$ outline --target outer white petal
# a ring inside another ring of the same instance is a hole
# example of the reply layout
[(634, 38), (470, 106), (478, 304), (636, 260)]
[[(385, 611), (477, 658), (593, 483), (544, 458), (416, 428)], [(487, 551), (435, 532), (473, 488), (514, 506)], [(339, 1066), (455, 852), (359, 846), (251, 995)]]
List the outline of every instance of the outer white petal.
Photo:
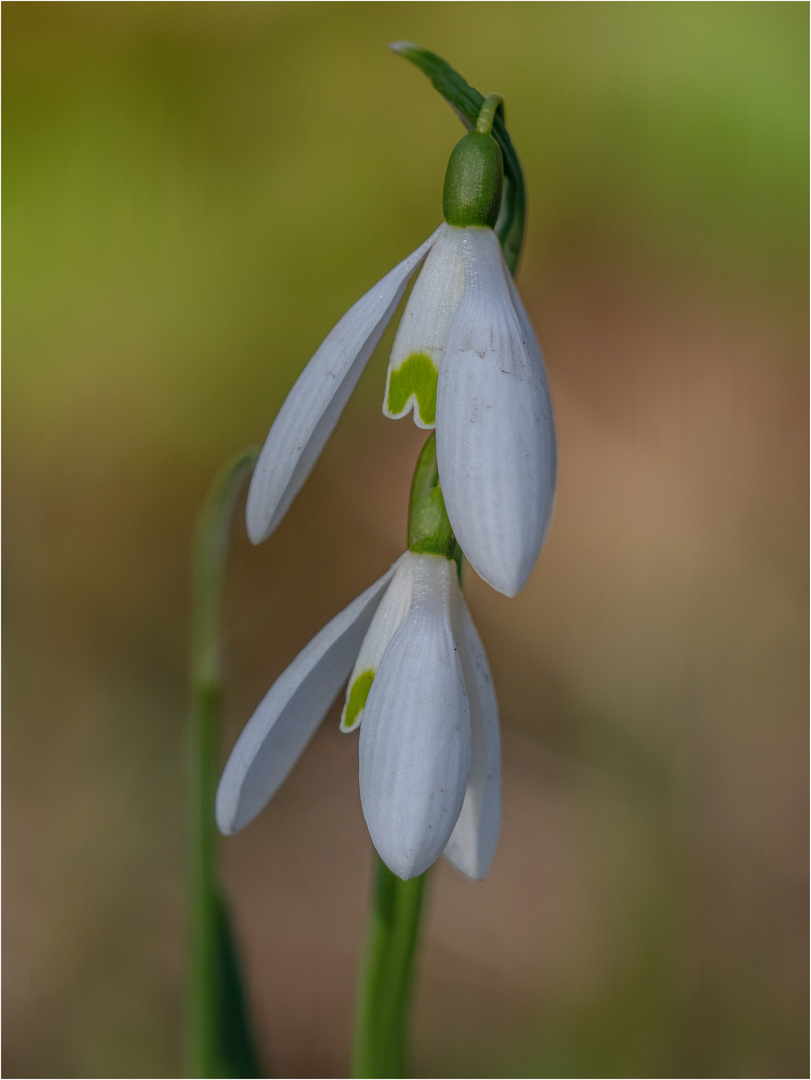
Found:
[(437, 408), (437, 454), (440, 479), (448, 515), (458, 541), (477, 573), (494, 588), (512, 597), (523, 587), (536, 561), (550, 519), (555, 489), (556, 451), (552, 410), (540, 348), (508, 276), (494, 232), (487, 229), (467, 229), (465, 288), (447, 337), (439, 376)]
[(364, 815), (375, 847), (388, 867), (404, 880), (424, 872), (444, 850), (462, 808), (470, 767), (470, 717), (461, 669), (450, 621), (451, 588), (457, 588), (454, 563), (436, 556), (422, 555), (416, 568), (411, 607), (384, 654), (368, 698), (360, 738), (360, 792)]
[[(445, 339), (463, 290), (464, 282), (464, 246), (465, 230), (443, 224), (438, 231), (436, 240), (414, 285), (396, 334), (388, 367), (383, 409), (384, 415), (394, 419), (404, 417), (413, 407), (415, 424), (428, 430), (434, 427), (436, 392), (436, 374), (439, 370)], [(415, 356), (429, 358), (434, 372), (428, 373), (425, 363), (414, 374), (402, 366)], [(415, 392), (406, 397), (403, 383), (415, 385)], [(432, 386), (427, 385), (432, 377)]]
[(361, 723), (365, 710), (363, 706), (353, 715), (348, 717), (348, 709), (357, 680), (366, 680), (364, 688), (368, 695), (370, 684), (369, 680), (374, 678), (384, 653), (394, 634), (406, 616), (410, 607), (415, 572), (420, 556), (407, 550), (398, 560), (395, 573), (377, 609), (361, 646), (347, 686), (346, 702), (342, 711), (340, 730), (345, 731), (355, 730)]
[(547, 482), (547, 499), (542, 540), (542, 545), (548, 531), (553, 511), (556, 486), (557, 452), (554, 417), (543, 355), (533, 326), (527, 314), (511, 274), (502, 256), (502, 268), (522, 333), (523, 340), (526, 345), (533, 363), (539, 372), (541, 403), (545, 419), (544, 446), (547, 469), (545, 475)]
[(322, 343), (293, 387), (270, 430), (254, 471), (247, 500), (246, 521), (249, 538), (255, 544), (267, 538), (280, 522), (309, 474), (334, 427), (405, 290), (411, 275), (429, 251), (437, 235), (437, 231), (411, 255), (395, 267), (347, 312)]
[(320, 724), (346, 678), (385, 589), (395, 571), (396, 564), (325, 626), (301, 652), (270, 689), (239, 736), (226, 765), (216, 795), (216, 820), (221, 833), (231, 834), (244, 827), (257, 815), (285, 779)]
[(454, 867), (469, 877), (481, 880), (487, 875), (494, 856), (500, 830), (501, 812), (501, 765), (498, 708), (492, 680), (484, 649), (460, 592), (456, 607), (454, 624), (470, 707), (471, 723), (471, 761), (470, 776), (461, 813), (444, 853)]

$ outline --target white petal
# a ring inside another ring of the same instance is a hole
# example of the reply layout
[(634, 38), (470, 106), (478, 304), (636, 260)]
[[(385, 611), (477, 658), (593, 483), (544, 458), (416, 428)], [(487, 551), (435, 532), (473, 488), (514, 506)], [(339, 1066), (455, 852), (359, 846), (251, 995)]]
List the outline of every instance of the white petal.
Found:
[(365, 718), (360, 735), (360, 788), (363, 810), (373, 843), (386, 865), (404, 880), (422, 873), (438, 858), (447, 844), (462, 807), (470, 766), (470, 718), (462, 673), (450, 620), (450, 591), (457, 588), (454, 563), (437, 556), (421, 555), (415, 571), (411, 608), (385, 651), (367, 701)]
[(436, 404), (436, 377), (439, 370), (445, 339), (464, 287), (464, 246), (465, 230), (444, 224), (440, 229), (435, 242), (415, 283), (399, 325), (389, 361), (383, 411), (386, 416), (394, 419), (404, 417), (413, 407), (415, 424), (425, 429), (434, 428)]
[(407, 614), (411, 601), (415, 570), (420, 556), (408, 551), (399, 558), (395, 573), (376, 611), (371, 624), (365, 636), (347, 686), (346, 702), (342, 711), (340, 730), (346, 732), (354, 730), (360, 725), (365, 710), (364, 704), (383, 655), (394, 634)]
[(309, 474), (334, 427), (405, 290), (411, 275), (429, 251), (437, 235), (437, 231), (411, 255), (392, 270), (350, 309), (328, 335), (298, 379), (284, 403), (269, 433), (254, 471), (247, 500), (246, 521), (249, 538), (255, 544), (267, 538), (280, 522)]
[(483, 646), (460, 593), (456, 610), (457, 620), (454, 624), (470, 707), (471, 725), (471, 761), (470, 776), (461, 813), (444, 853), (454, 867), (469, 877), (480, 880), (487, 875), (495, 853), (500, 829), (501, 811), (501, 769), (498, 709), (493, 683)]
[(216, 794), (216, 820), (221, 833), (231, 834), (244, 827), (257, 815), (285, 779), (326, 714), (347, 676), (382, 595), (395, 570), (397, 564), (326, 625), (301, 652), (270, 689), (239, 736), (226, 765)]
[(449, 519), (462, 549), (478, 574), (494, 588), (512, 597), (523, 587), (536, 561), (551, 515), (555, 488), (556, 448), (551, 405), (540, 348), (512, 284), (493, 231), (469, 228), (464, 292), (448, 334), (439, 375), (437, 409), (437, 452), (439, 475)]

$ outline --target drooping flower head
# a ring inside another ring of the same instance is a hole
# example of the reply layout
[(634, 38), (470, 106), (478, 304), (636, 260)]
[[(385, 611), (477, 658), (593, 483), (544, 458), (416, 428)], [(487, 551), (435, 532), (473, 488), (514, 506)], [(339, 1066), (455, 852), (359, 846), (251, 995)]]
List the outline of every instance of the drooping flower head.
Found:
[(276, 528), (312, 469), (417, 267), (425, 261), (400, 323), (389, 362), (383, 408), (386, 415), (398, 419), (413, 410), (415, 424), (436, 430), (439, 473), (449, 518), (464, 553), (482, 579), (510, 597), (522, 589), (537, 559), (551, 516), (555, 488), (556, 448), (552, 410), (541, 351), (502, 255), (494, 229), (501, 199), (502, 166), (499, 146), (487, 129), (468, 133), (455, 148), (448, 167), (443, 204), (445, 223), (349, 310), (323, 342), (292, 389), (268, 435), (251, 484), (247, 509), (249, 539), (258, 544)]
[[(418, 427), (437, 430), (422, 452), (412, 488), (407, 551), (390, 570), (318, 634), (269, 690), (234, 747), (217, 794), (217, 819), (222, 832), (234, 832), (252, 819), (281, 784), (348, 678), (341, 731), (360, 729), (360, 790), (362, 807), (375, 847), (390, 869), (404, 879), (423, 873), (442, 852), (469, 877), (484, 877), (495, 851), (500, 819), (500, 757), (497, 707), (484, 651), (462, 597), (457, 576), (463, 553), (483, 579), (507, 595), (515, 595), (530, 575), (549, 523), (554, 495), (556, 462), (554, 425), (541, 352), (506, 265), (496, 231), (504, 180), (502, 152), (491, 132), (500, 98), (484, 99), (475, 130), (464, 137), (450, 155), (443, 200), (444, 224), (350, 309), (323, 342), (289, 394), (267, 438), (252, 480), (247, 507), (248, 536), (257, 544), (275, 529), (306, 479), (415, 271), (424, 263), (404, 312), (389, 359), (383, 409), (393, 419), (412, 413)], [(512, 176), (521, 175), (515, 158)]]
[(497, 706), (486, 657), (458, 585), (455, 562), (443, 556), (407, 551), (383, 576), (321, 630), (273, 685), (240, 735), (224, 771), (217, 794), (216, 817), (222, 833), (237, 832), (254, 818), (283, 782), (325, 716), (351, 670), (340, 729), (351, 732), (360, 726), (360, 795), (364, 814), (375, 848), (392, 871), (404, 879), (423, 873), (442, 853), (462, 872), (473, 878), (484, 878), (494, 855), (500, 824), (500, 751)]

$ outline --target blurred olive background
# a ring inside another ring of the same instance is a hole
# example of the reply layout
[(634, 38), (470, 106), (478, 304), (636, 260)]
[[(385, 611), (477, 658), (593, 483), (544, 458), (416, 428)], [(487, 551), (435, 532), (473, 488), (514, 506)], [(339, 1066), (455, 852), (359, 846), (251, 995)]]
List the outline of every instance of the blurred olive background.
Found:
[[(441, 53), (484, 93), (500, 91), (529, 186), (529, 227), (518, 284), (545, 351), (560, 440), (558, 497), (551, 535), (527, 589), (510, 602), (468, 574), (468, 600), (491, 659), (504, 726), (504, 819), (501, 845), (487, 883), (473, 885), (441, 865), (433, 877), (416, 1000), (413, 1073), (426, 1076), (807, 1076), (808, 9), (806, 4), (7, 3), (3, 5), (4, 295), (4, 1076), (162, 1076), (179, 1074), (184, 914), (184, 740), (189, 539), (196, 511), (217, 466), (246, 443), (261, 441), (295, 376), (342, 312), (437, 225), (445, 163), (462, 127), (423, 76), (385, 46), (407, 38)], [(223, 871), (244, 956), (251, 1009), (268, 1076), (347, 1076), (355, 969), (368, 903), (371, 851), (358, 804), (356, 738), (338, 735), (335, 710), (283, 789), (254, 826), (223, 845)], [(238, 521), (227, 606), (228, 718), (222, 757), (267, 687), (322, 624), (382, 572), (403, 548), (407, 489), (422, 433), (380, 415), (388, 333), (304, 492), (270, 542), (251, 550)]]

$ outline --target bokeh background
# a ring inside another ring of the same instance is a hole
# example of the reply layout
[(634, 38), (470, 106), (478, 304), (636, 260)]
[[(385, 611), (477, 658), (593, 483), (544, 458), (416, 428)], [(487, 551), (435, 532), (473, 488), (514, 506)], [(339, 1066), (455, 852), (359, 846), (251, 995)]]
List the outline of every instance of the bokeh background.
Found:
[[(433, 877), (416, 1000), (413, 1074), (428, 1076), (807, 1076), (808, 628), (808, 7), (804, 4), (328, 3), (8, 3), (3, 4), (4, 298), (4, 1076), (178, 1076), (184, 921), (184, 775), (189, 541), (196, 510), (221, 460), (264, 434), (301, 367), (345, 309), (438, 224), (445, 161), (462, 128), (423, 76), (385, 48), (389, 40), (412, 39), (442, 54), (482, 92), (500, 91), (529, 186), (529, 231), (518, 284), (545, 351), (559, 434), (559, 494), (550, 538), (527, 588), (510, 602), (468, 575), (468, 600), (492, 662), (504, 727), (504, 826), (488, 882), (473, 885), (441, 865)], [(339, 735), (334, 711), (278, 797), (251, 829), (222, 845), (223, 871), (246, 968), (252, 1014), (268, 1076), (347, 1076), (355, 970), (368, 902), (371, 851), (358, 805), (356, 739)], [(326, 620), (381, 574), (404, 546), (406, 488), (422, 437), (410, 422), (385, 422), (380, 412), (388, 333), (305, 490), (272, 540), (251, 550), (238, 522), (227, 604), (228, 748), (268, 685)]]

